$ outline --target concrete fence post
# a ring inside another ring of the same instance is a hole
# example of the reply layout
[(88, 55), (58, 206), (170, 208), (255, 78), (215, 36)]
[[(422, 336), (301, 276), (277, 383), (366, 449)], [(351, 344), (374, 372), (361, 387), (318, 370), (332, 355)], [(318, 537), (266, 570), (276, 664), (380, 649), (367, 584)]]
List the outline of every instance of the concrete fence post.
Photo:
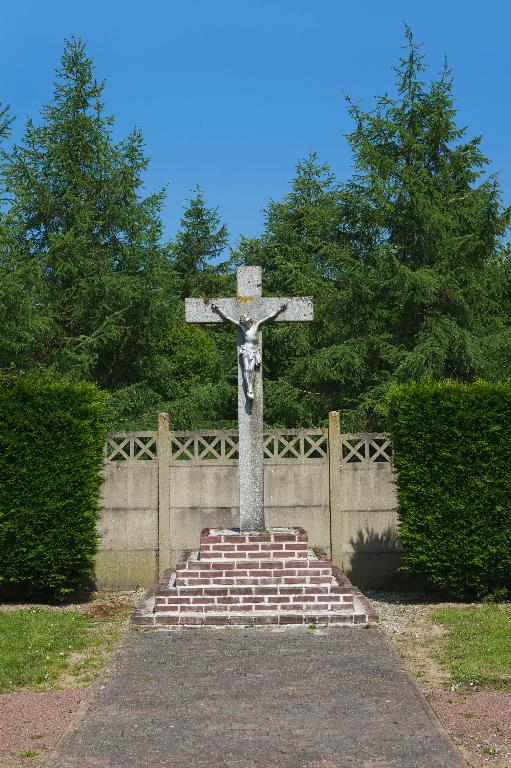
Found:
[(160, 577), (170, 565), (170, 468), (170, 445), (169, 414), (161, 411), (158, 415), (157, 451), (158, 471), (158, 572)]
[(343, 568), (342, 546), (343, 536), (343, 526), (341, 502), (341, 447), (340, 416), (338, 411), (329, 411), (328, 434), (329, 479), (330, 523), (331, 553), (333, 565)]

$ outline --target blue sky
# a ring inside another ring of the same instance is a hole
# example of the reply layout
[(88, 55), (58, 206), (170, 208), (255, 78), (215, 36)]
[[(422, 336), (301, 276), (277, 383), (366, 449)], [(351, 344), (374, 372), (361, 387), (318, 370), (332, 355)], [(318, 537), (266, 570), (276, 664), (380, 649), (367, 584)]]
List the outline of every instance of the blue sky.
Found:
[(433, 73), (440, 69), (445, 54), (453, 70), (460, 123), (468, 126), (470, 135), (482, 134), (482, 147), (500, 176), (506, 204), (511, 204), (511, 150), (509, 128), (511, 115), (509, 37), (511, 29), (511, 4), (503, 0), (476, 3), (470, 0), (414, 2), (397, 0), (346, 3), (339, 0), (240, 0), (90, 0), (27, 0), (2, 5), (0, 12), (0, 102), (10, 103), (15, 117), (14, 136), (20, 137), (27, 116), (38, 118), (40, 106), (50, 100), (52, 77), (67, 37), (83, 36), (99, 77), (106, 80), (105, 103), (116, 118), (116, 136), (121, 136), (135, 125), (141, 126), (152, 162), (145, 181), (149, 192), (168, 184), (168, 198), (164, 214), (167, 237), (174, 235), (189, 190), (199, 182), (210, 205), (217, 206), (234, 242), (240, 234), (254, 235), (261, 231), (264, 205), (286, 193), (297, 160), (312, 150), (332, 166), (339, 180), (350, 177), (351, 157), (344, 136), (351, 128), (342, 96), (345, 91), (365, 107), (371, 107), (374, 96), (392, 88), (393, 72), (403, 46), (403, 22), (408, 23), (423, 46)]

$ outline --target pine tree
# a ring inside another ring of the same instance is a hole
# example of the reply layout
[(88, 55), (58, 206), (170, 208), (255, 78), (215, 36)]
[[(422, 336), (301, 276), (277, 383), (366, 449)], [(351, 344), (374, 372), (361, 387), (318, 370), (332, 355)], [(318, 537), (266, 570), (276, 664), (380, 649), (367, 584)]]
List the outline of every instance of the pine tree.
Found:
[(477, 377), (490, 378), (511, 373), (510, 329), (503, 303), (508, 282), (509, 250), (502, 244), (510, 219), (510, 210), (502, 207), (500, 189), (496, 177), (483, 178), (488, 161), (480, 149), (481, 138), (465, 139), (466, 129), (457, 127), (451, 73), (446, 63), (438, 79), (426, 85), (422, 79), (425, 70), (424, 57), (408, 28), (406, 52), (396, 72), (396, 97), (379, 97), (374, 112), (365, 112), (350, 101), (349, 109), (358, 126), (348, 137), (354, 154), (356, 175), (344, 190), (342, 209), (348, 243), (362, 258), (388, 259), (389, 252), (395, 263), (395, 278), (387, 287), (390, 318), (391, 348), (378, 351), (378, 366), (397, 381), (428, 377), (470, 381)]
[[(0, 209), (0, 368), (7, 369), (13, 366), (20, 368), (30, 367), (37, 355), (38, 349), (44, 341), (48, 318), (44, 314), (42, 307), (42, 294), (40, 281), (36, 270), (29, 264), (23, 264), (7, 216)], [(10, 136), (11, 119), (8, 108), (0, 106), (0, 143)], [(2, 189), (0, 193), (0, 203), (4, 202)], [(8, 157), (4, 152), (3, 157)]]
[(176, 273), (181, 277), (183, 296), (207, 295), (209, 290), (214, 288), (216, 278), (222, 275), (222, 266), (219, 267), (219, 261), (228, 244), (228, 231), (226, 225), (222, 223), (217, 209), (207, 207), (204, 196), (198, 184), (193, 191), (193, 195), (189, 200), (180, 222), (180, 227), (170, 248), (170, 258)]
[(233, 426), (235, 417), (236, 379), (236, 361), (232, 335), (225, 328), (212, 326), (208, 328), (187, 324), (184, 319), (184, 298), (194, 296), (213, 296), (228, 295), (234, 291), (232, 276), (228, 274), (225, 261), (219, 261), (228, 244), (228, 232), (216, 209), (208, 207), (201, 189), (197, 186), (185, 209), (174, 242), (169, 245), (169, 262), (180, 281), (180, 301), (176, 303), (174, 313), (162, 343), (161, 351), (169, 359), (168, 391), (169, 407), (177, 426), (184, 428), (197, 427)]
[(340, 410), (344, 429), (380, 429), (385, 426), (385, 395), (390, 382), (426, 378), (440, 379), (448, 377), (464, 381), (511, 375), (511, 338), (509, 318), (510, 274), (509, 247), (503, 244), (511, 213), (502, 206), (498, 179), (482, 177), (487, 161), (480, 148), (480, 139), (465, 140), (465, 130), (456, 126), (451, 74), (446, 65), (437, 80), (422, 82), (425, 66), (421, 52), (407, 29), (407, 50), (396, 72), (396, 95), (378, 98), (375, 111), (365, 112), (349, 100), (349, 110), (357, 125), (348, 138), (354, 155), (355, 175), (348, 183), (338, 184), (327, 166), (319, 164), (314, 154), (298, 164), (291, 190), (282, 201), (269, 203), (262, 237), (240, 242), (236, 263), (263, 264), (266, 290), (278, 294), (311, 294), (315, 304), (315, 322), (310, 325), (267, 328), (265, 335), (266, 419), (273, 424), (319, 423), (331, 407)]
[(47, 311), (51, 318), (51, 333), (41, 354), (41, 364), (69, 377), (92, 379), (110, 390), (148, 378), (160, 331), (168, 311), (163, 250), (160, 244), (162, 229), (159, 217), (164, 195), (160, 192), (145, 198), (141, 196), (142, 176), (148, 164), (141, 134), (137, 129), (117, 143), (112, 138), (113, 118), (105, 114), (102, 96), (104, 85), (95, 78), (93, 64), (80, 40), (72, 40), (66, 44), (53, 88), (53, 101), (42, 109), (42, 122), (37, 126), (29, 119), (22, 142), (14, 148), (4, 167), (3, 178), (11, 203), (7, 216), (24, 264), (36, 266), (43, 285)]

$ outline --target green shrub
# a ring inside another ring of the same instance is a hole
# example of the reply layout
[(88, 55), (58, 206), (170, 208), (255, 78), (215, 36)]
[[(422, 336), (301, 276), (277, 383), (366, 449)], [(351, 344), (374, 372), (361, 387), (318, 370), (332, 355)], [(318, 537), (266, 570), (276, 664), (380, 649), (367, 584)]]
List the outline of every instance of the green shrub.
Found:
[(400, 537), (404, 569), (427, 580), (457, 598), (481, 598), (494, 594), (505, 594), (511, 585), (511, 471), (509, 465), (509, 431), (511, 427), (511, 384), (478, 382), (466, 385), (453, 382), (414, 382), (391, 388), (389, 399), (389, 426), (398, 478)]
[(94, 556), (97, 546), (96, 522), (101, 488), (102, 451), (105, 433), (106, 398), (93, 384), (42, 381), (29, 377), (2, 375), (0, 379), (0, 592), (5, 596), (43, 596), (50, 599), (60, 599), (89, 586), (94, 574)]

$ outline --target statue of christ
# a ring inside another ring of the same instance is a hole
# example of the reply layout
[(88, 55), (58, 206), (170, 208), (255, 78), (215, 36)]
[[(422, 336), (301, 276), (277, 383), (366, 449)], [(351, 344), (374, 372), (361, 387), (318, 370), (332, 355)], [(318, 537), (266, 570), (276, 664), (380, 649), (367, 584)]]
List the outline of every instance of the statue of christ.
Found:
[(240, 329), (243, 339), (243, 343), (239, 349), (240, 362), (243, 376), (244, 387), (247, 399), (254, 400), (254, 391), (255, 369), (259, 367), (262, 361), (261, 350), (259, 343), (259, 329), (261, 325), (276, 318), (276, 317), (287, 309), (287, 303), (283, 303), (280, 308), (269, 315), (259, 320), (254, 320), (253, 318), (242, 315), (238, 321), (223, 312), (217, 304), (211, 303), (211, 309), (216, 312), (224, 319), (234, 324)]

